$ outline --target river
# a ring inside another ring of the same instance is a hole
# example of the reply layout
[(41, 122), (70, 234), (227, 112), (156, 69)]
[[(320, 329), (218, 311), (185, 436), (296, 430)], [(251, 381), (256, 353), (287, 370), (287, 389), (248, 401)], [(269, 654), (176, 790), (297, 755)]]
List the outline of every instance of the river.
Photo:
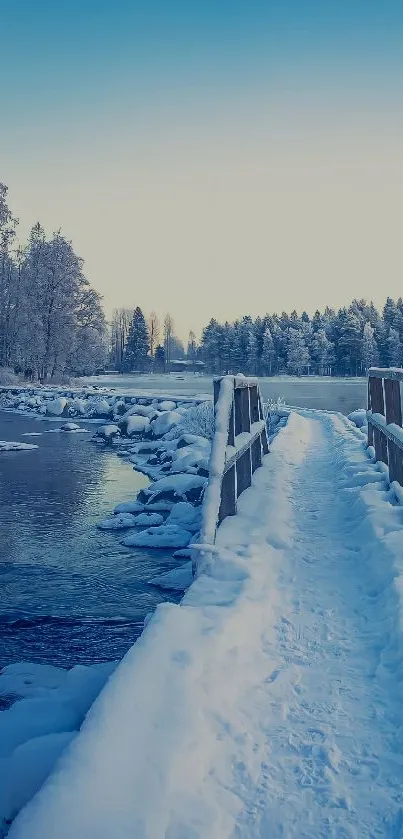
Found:
[[(282, 398), (286, 404), (299, 407), (325, 410), (338, 411), (346, 415), (355, 409), (365, 407), (367, 398), (367, 382), (365, 378), (335, 378), (311, 376), (307, 377), (280, 376), (259, 379), (263, 400)], [(134, 394), (147, 391), (158, 395), (164, 392), (187, 396), (191, 396), (207, 394), (211, 395), (213, 388), (211, 376), (186, 374), (152, 375), (126, 375), (108, 375), (93, 377), (83, 381), (100, 386), (120, 388), (127, 393), (132, 391)]]
[[(97, 446), (90, 442), (95, 425), (80, 423), (92, 433), (52, 433), (61, 423), (24, 417), (2, 412), (0, 416), (0, 439), (38, 444), (37, 450), (0, 453), (0, 666), (22, 660), (66, 666), (120, 658), (141, 632), (145, 615), (164, 599), (164, 593), (147, 583), (151, 577), (176, 566), (170, 552), (147, 551), (121, 546), (119, 534), (97, 530), (96, 524), (109, 514), (118, 502), (132, 499), (149, 481), (109, 449)], [(42, 436), (22, 436), (35, 431)]]

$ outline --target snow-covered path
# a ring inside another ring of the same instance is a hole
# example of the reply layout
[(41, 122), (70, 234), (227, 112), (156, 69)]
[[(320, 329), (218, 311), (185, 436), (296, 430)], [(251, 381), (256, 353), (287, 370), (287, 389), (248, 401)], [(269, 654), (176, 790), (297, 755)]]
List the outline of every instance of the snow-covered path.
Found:
[(130, 651), (95, 704), (80, 735), (54, 775), (16, 821), (10, 832), (11, 839), (72, 839), (252, 839), (291, 839), (403, 837), (402, 672), (402, 627), (403, 508), (394, 503), (380, 470), (368, 460), (359, 434), (340, 415), (294, 413), (255, 476), (253, 486), (240, 499), (238, 516), (223, 523), (218, 535), (218, 554), (211, 575), (202, 575), (191, 587), (181, 606), (161, 606), (141, 640)]

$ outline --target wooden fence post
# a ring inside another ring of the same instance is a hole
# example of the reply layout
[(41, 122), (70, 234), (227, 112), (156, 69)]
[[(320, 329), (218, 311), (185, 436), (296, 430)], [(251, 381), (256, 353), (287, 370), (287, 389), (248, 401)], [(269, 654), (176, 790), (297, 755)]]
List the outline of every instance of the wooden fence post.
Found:
[[(399, 380), (385, 379), (384, 384), (386, 423), (388, 424), (393, 423), (401, 427), (402, 425), (402, 413), (400, 387)], [(397, 481), (401, 483), (403, 479), (403, 460), (401, 451), (391, 439), (387, 439), (389, 471), (389, 476), (390, 482)]]
[[(384, 406), (383, 379), (373, 376), (369, 378), (370, 384), (370, 393), (371, 409), (373, 413), (384, 415), (385, 411)], [(376, 459), (383, 462), (388, 466), (388, 455), (387, 440), (384, 434), (376, 427), (374, 429), (374, 442)]]

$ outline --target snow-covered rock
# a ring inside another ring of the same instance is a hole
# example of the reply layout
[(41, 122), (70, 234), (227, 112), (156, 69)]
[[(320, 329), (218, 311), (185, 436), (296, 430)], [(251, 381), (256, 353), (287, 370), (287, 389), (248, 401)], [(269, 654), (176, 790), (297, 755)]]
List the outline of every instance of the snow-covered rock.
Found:
[(163, 413), (151, 423), (151, 428), (155, 437), (161, 437), (170, 431), (181, 423), (183, 418), (180, 414), (174, 411), (168, 411)]
[(144, 527), (158, 526), (164, 522), (164, 518), (161, 514), (157, 512), (153, 512), (149, 513), (143, 512), (145, 513), (141, 513), (135, 517), (135, 525), (138, 526)]
[(201, 503), (203, 492), (207, 482), (206, 478), (195, 475), (178, 474), (165, 477), (158, 480), (143, 490), (139, 494), (139, 500), (147, 502), (152, 501), (190, 501), (193, 503)]
[(146, 416), (132, 415), (127, 418), (126, 425), (126, 432), (128, 436), (137, 435), (144, 433), (148, 429), (150, 425), (150, 419)]
[(60, 687), (65, 679), (67, 672), (65, 669), (46, 664), (38, 664), (24, 661), (10, 664), (4, 667), (0, 674), (0, 695), (14, 695), (20, 697), (27, 697), (40, 695), (47, 691)]
[(106, 418), (112, 415), (112, 407), (106, 399), (97, 399), (92, 402), (91, 406), (93, 414), (102, 418), (104, 417)]
[(86, 429), (84, 429), (75, 423), (72, 422), (68, 422), (59, 427), (61, 431), (70, 432), (77, 432), (86, 431)]
[(96, 433), (96, 438), (102, 439), (106, 441), (111, 441), (112, 439), (120, 436), (120, 430), (118, 426), (114, 424), (107, 424), (109, 425), (100, 426)]
[(131, 534), (121, 541), (126, 546), (158, 548), (178, 548), (187, 546), (191, 540), (192, 534), (188, 531), (175, 525), (162, 525), (158, 527), (151, 527), (146, 530), (136, 533)]
[(151, 584), (165, 589), (174, 590), (185, 590), (190, 586), (193, 580), (192, 562), (188, 562), (181, 566), (165, 573), (156, 576), (149, 580)]
[(7, 452), (16, 451), (31, 450), (39, 448), (36, 444), (30, 444), (21, 442), (3, 441), (0, 440), (0, 452)]
[(136, 500), (132, 501), (122, 502), (115, 507), (113, 512), (116, 514), (123, 513), (141, 513), (144, 509), (144, 504), (142, 504)]
[(102, 530), (122, 530), (136, 526), (136, 517), (132, 514), (127, 512), (123, 512), (103, 520), (98, 524), (98, 528)]
[(175, 411), (177, 404), (176, 402), (169, 400), (165, 400), (161, 402), (160, 402), (158, 406), (158, 409), (163, 412), (168, 411), (168, 412)]
[(166, 525), (175, 525), (192, 532), (196, 532), (200, 530), (201, 524), (201, 507), (195, 507), (191, 504), (187, 502), (178, 502), (173, 508), (166, 521)]
[(48, 401), (46, 405), (46, 414), (54, 416), (68, 416), (68, 402), (66, 398), (62, 397), (58, 397), (58, 398)]

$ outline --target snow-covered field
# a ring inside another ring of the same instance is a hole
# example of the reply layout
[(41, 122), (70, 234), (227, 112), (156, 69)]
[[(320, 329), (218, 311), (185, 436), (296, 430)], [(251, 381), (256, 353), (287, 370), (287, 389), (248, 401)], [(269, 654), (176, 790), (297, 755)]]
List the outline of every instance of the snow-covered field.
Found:
[[(80, 733), (63, 753), (54, 773), (11, 826), (10, 839), (72, 839), (128, 839), (133, 837), (177, 839), (235, 839), (292, 839), (401, 837), (403, 822), (401, 742), (401, 670), (403, 610), (403, 510), (388, 485), (386, 471), (369, 459), (363, 433), (339, 415), (303, 412), (293, 414), (239, 502), (238, 516), (225, 520), (219, 531), (213, 567), (192, 583), (180, 605), (162, 604), (148, 621), (145, 631), (114, 672), (85, 719)], [(71, 728), (57, 732), (68, 740)]]

